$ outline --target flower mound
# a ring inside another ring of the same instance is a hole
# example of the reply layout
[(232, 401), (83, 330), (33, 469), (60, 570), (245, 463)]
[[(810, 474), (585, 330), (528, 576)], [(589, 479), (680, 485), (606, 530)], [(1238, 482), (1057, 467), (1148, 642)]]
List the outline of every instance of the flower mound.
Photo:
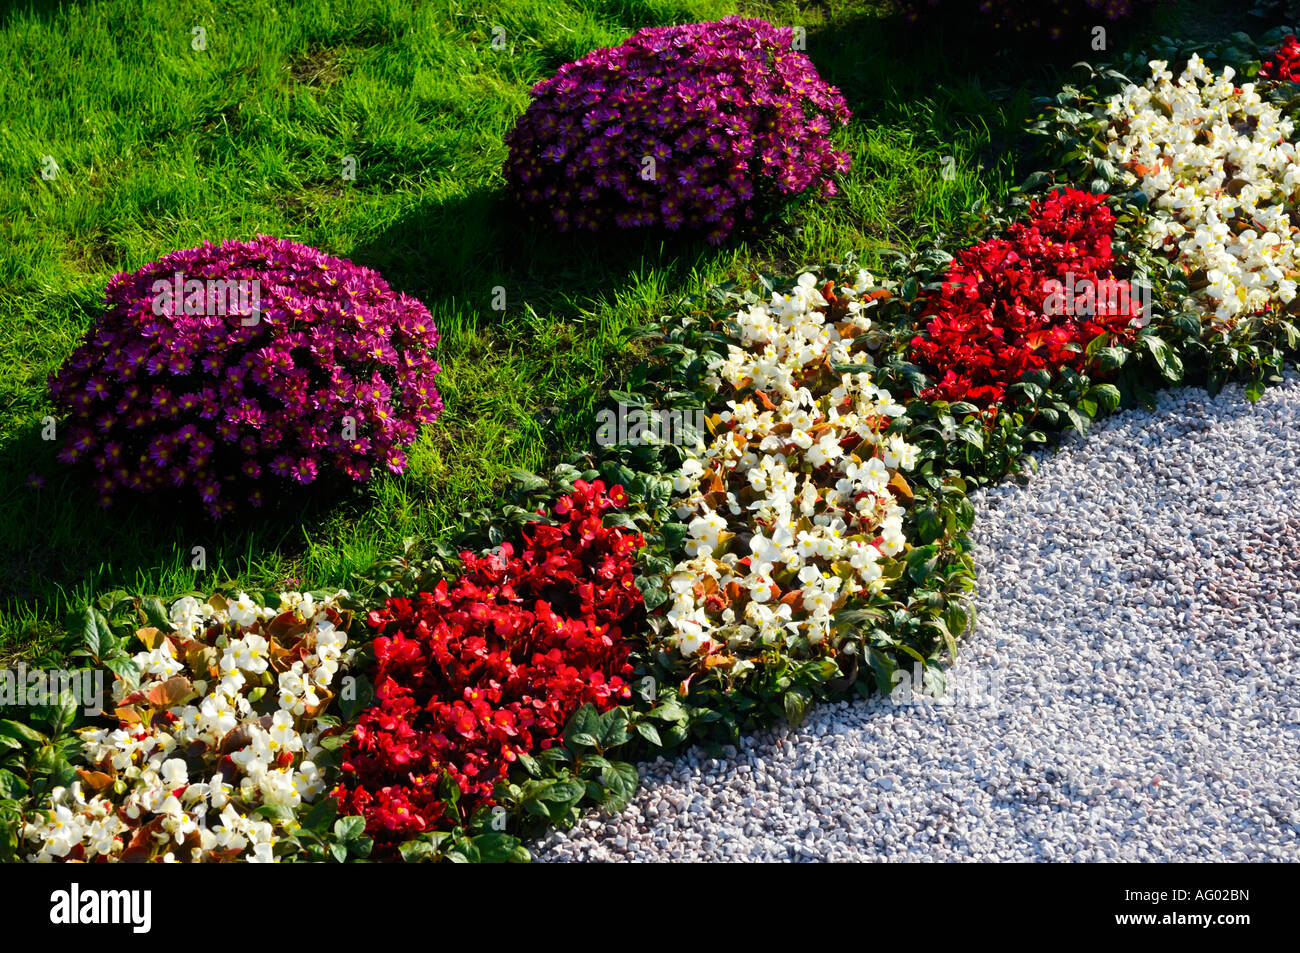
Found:
[(1102, 333), (1128, 341), (1143, 310), (1127, 282), (1115, 279), (1111, 271), (1114, 261), (1111, 246), (1114, 218), (1102, 197), (1067, 188), (1031, 205), (1029, 223), (1011, 225), (1007, 237), (985, 240), (959, 253), (950, 265), (942, 290), (930, 299), (923, 314), (925, 334), (913, 338), (911, 357), (937, 380), (922, 396), (926, 399), (963, 400), (985, 405), (1001, 402), (1007, 386), (1019, 380), (1025, 372), (1046, 368), (1083, 370), (1085, 346)]
[(69, 417), (60, 461), (93, 464), (101, 503), (108, 506), (123, 489), (151, 493), (168, 487), (195, 491), (213, 518), (228, 515), (243, 501), (259, 506), (275, 493), (267, 479), (306, 485), (330, 469), (365, 482), (377, 467), (400, 473), (407, 464), (401, 448), (416, 436), (418, 425), (434, 421), (443, 406), (432, 380), (440, 369), (430, 353), (439, 338), (428, 312), (416, 299), (393, 292), (377, 273), (292, 242), (263, 237), (173, 252), (134, 273), (115, 275), (106, 292), (107, 311), (50, 382), (54, 404)]
[(711, 421), (715, 435), (701, 453), (688, 459), (674, 482), (681, 498), (676, 514), (688, 524), (687, 559), (677, 565), (668, 581), (673, 596), (664, 638), (684, 656), (696, 656), (705, 668), (726, 666), (776, 647), (783, 653), (812, 654), (837, 647), (837, 629), (831, 613), (886, 586), (882, 561), (903, 551), (902, 513), (891, 486), (898, 472), (915, 464), (917, 449), (885, 430), (904, 410), (862, 372), (837, 373), (832, 366), (865, 365), (869, 359), (861, 337), (872, 325), (865, 312), (875, 300), (865, 295), (873, 281), (860, 271), (854, 286), (834, 290), (830, 281), (819, 290), (813, 274), (803, 274), (789, 295), (774, 293), (768, 304), (757, 304), (735, 316), (741, 337), (705, 382), (727, 397), (727, 409)]
[(594, 51), (533, 88), (533, 101), (509, 137), (510, 152), (505, 172), (514, 196), (535, 218), (551, 222), (561, 230), (656, 226), (704, 232), (711, 243), (721, 242), (738, 222), (751, 220), (762, 205), (812, 188), (826, 195), (836, 194), (831, 175), (848, 169), (848, 155), (833, 149), (828, 138), (834, 125), (847, 122), (849, 112), (839, 91), (823, 82), (806, 55), (792, 49), (793, 29), (775, 27), (763, 20), (728, 17), (720, 21), (641, 30), (619, 47)]
[(1253, 324), (1255, 316), (1275, 314), (1295, 301), (1300, 265), (1300, 248), (1295, 237), (1293, 215), (1300, 192), (1300, 173), (1292, 123), (1277, 106), (1262, 100), (1253, 82), (1236, 87), (1231, 67), (1217, 76), (1194, 54), (1177, 80), (1165, 61), (1151, 61), (1151, 78), (1142, 86), (1130, 85), (1109, 100), (1108, 157), (1126, 170), (1125, 183), (1137, 185), (1150, 200), (1151, 212), (1147, 236), (1152, 245), (1180, 259), (1212, 329), (1224, 332)]
[[(263, 608), (242, 594), (229, 604), (219, 596), (203, 604), (187, 596), (171, 606), (172, 633), (143, 628), (137, 635), (147, 648), (132, 659), (142, 676), (134, 690), (118, 679), (113, 686), (118, 727), (83, 729), (83, 753), (89, 766), (68, 788), (55, 790), (48, 816), (25, 828), (32, 861), (272, 861), (278, 833), (285, 829), (279, 811), (291, 811), (323, 794), (326, 785), (315, 760), (324, 753), (318, 744), (327, 729), (315, 723), (333, 696), (329, 689), (338, 670), (351, 662), (345, 630), (351, 617), (337, 608), (344, 591), (320, 604), (309, 594), (283, 593), (279, 609)], [(265, 806), (277, 809), (264, 817), (254, 812)]]
[(627, 635), (644, 603), (633, 579), (635, 555), (645, 542), (638, 532), (602, 526), (602, 515), (627, 501), (622, 487), (576, 482), (574, 493), (556, 502), (559, 525), (537, 525), (526, 531), (519, 553), (509, 542), (485, 557), (462, 552), (463, 576), (410, 600), (395, 597), (368, 617), (380, 634), (374, 639), (376, 703), (362, 714), (346, 753), (338, 795), (342, 812), (364, 815), (379, 857), (420, 833), (448, 825), (438, 783), (447, 775), (459, 788), (466, 815), (491, 800), (494, 785), (519, 754), (550, 748), (572, 713), (588, 702), (603, 711), (630, 697)]

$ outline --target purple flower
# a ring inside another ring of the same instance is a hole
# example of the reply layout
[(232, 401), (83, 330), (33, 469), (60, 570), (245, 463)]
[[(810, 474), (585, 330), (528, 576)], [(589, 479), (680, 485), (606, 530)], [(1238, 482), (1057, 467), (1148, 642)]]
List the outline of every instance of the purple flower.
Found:
[(553, 223), (559, 230), (652, 227), (706, 231), (709, 241), (722, 241), (738, 223), (755, 219), (761, 209), (810, 188), (828, 196), (834, 192), (833, 176), (848, 169), (848, 155), (833, 148), (827, 138), (834, 127), (848, 122), (849, 112), (839, 91), (823, 82), (807, 56), (790, 48), (794, 33), (761, 20), (727, 17), (720, 21), (641, 30), (619, 47), (594, 51), (534, 87), (532, 103), (507, 138), (509, 153), (504, 174), (515, 198), (534, 220)]
[[(107, 287), (105, 312), (49, 383), (55, 407), (68, 417), (67, 439), (57, 455), (62, 463), (94, 463), (100, 502), (110, 502), (123, 490), (151, 493), (175, 485), (195, 493), (215, 519), (234, 513), (236, 500), (266, 500), (269, 481), (312, 482), (328, 471), (368, 480), (374, 465), (393, 466), (393, 439), (414, 440), (419, 425), (434, 421), (443, 404), (431, 381), (440, 369), (431, 354), (440, 337), (427, 310), (415, 299), (393, 292), (376, 272), (299, 244), (260, 235), (254, 242), (233, 241), (172, 252), (132, 274), (116, 274)], [(351, 413), (357, 432), (342, 440), (339, 421)], [(259, 292), (256, 312), (242, 300), (251, 286)], [(356, 382), (363, 382), (365, 413), (359, 412)], [(155, 310), (155, 298), (165, 294), (171, 299)], [(381, 446), (369, 438), (387, 433)]]

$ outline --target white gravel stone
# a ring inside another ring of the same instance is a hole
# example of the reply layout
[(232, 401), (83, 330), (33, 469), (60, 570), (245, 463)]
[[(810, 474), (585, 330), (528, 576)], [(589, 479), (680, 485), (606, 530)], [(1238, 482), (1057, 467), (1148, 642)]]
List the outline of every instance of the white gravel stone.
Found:
[(551, 835), (531, 847), (537, 860), (739, 861), (990, 860), (1300, 860), (1300, 499), (1300, 380), (1293, 374), (1252, 407), (1237, 386), (1213, 398), (1194, 388), (1164, 393), (1155, 411), (1123, 412), (1046, 456), (1026, 487), (1009, 482), (976, 495), (975, 556), (980, 576), (979, 623), (949, 675), (952, 703), (897, 704), (882, 699), (820, 707), (797, 729), (781, 727), (749, 737), (723, 761), (693, 752), (641, 766), (642, 787), (626, 814)]

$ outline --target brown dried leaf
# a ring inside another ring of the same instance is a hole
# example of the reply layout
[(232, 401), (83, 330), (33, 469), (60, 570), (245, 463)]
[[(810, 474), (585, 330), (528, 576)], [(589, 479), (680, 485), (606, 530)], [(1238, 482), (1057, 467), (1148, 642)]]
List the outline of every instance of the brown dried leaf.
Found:
[(902, 474), (896, 472), (888, 483), (896, 492), (899, 497), (909, 503), (914, 500), (914, 494), (909, 484)]
[(108, 773), (100, 771), (90, 771), (83, 769), (77, 769), (77, 774), (81, 780), (83, 787), (94, 793), (97, 793), (111, 786), (114, 782), (114, 776)]
[(182, 704), (196, 695), (193, 684), (188, 677), (178, 675), (170, 678), (164, 682), (153, 686), (149, 691), (146, 697), (150, 704), (159, 709), (165, 709), (177, 705)]

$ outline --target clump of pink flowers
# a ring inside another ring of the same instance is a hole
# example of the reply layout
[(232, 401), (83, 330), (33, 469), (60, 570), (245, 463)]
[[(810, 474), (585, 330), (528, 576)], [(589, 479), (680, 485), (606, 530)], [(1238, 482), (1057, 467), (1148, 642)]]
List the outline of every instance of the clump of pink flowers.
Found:
[(50, 382), (53, 402), (65, 416), (60, 461), (92, 467), (101, 504), (109, 505), (123, 492), (194, 491), (211, 517), (223, 518), (243, 503), (261, 506), (283, 489), (335, 473), (364, 482), (378, 469), (401, 473), (408, 463), (402, 449), (442, 411), (442, 401), (432, 381), (440, 369), (431, 352), (440, 337), (426, 308), (416, 299), (393, 291), (376, 272), (296, 243), (261, 235), (254, 241), (233, 241), (172, 252), (132, 274), (116, 274), (106, 290), (106, 311)]
[(824, 82), (807, 56), (796, 48), (794, 29), (732, 16), (719, 21), (641, 30), (619, 47), (596, 50), (533, 87), (533, 101), (508, 138), (510, 149), (505, 171), (513, 196), (534, 218), (551, 223), (561, 231), (654, 227), (703, 233), (711, 243), (720, 243), (738, 223), (749, 220), (777, 200), (812, 189), (826, 196), (836, 194), (833, 175), (848, 170), (848, 155), (831, 147), (832, 128), (847, 123), (850, 114), (840, 91)]

